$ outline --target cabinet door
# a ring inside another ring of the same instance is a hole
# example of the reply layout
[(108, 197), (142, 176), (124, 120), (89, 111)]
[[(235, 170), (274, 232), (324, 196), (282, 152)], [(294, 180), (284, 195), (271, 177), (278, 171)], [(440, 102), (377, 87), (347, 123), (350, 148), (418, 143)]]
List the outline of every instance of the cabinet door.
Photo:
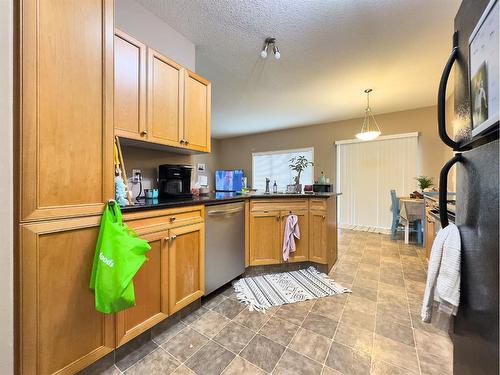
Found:
[(310, 261), (325, 264), (327, 263), (327, 233), (326, 212), (324, 211), (310, 210), (310, 229), (311, 233), (309, 253), (309, 257)]
[(146, 129), (146, 46), (132, 37), (119, 30), (115, 30), (114, 48), (114, 123), (115, 135), (135, 139), (146, 139), (147, 132)]
[(210, 152), (211, 148), (210, 130), (211, 114), (211, 86), (210, 82), (190, 71), (186, 71), (185, 76), (184, 134), (183, 141), (185, 147), (197, 151)]
[(21, 121), (20, 142), (20, 198), (21, 220), (31, 220), (100, 214), (105, 201), (114, 196), (113, 169), (113, 0), (70, 1), (40, 0), (21, 0), (20, 61), (20, 117)]
[[(296, 211), (291, 211), (291, 213), (298, 216), (298, 224), (300, 232), (300, 239), (295, 239), (296, 251), (291, 253), (289, 257), (289, 262), (302, 262), (308, 260), (309, 252), (309, 219), (308, 210), (298, 210)], [(290, 210), (286, 211), (282, 211), (281, 214), (282, 225), (281, 240), (281, 244), (280, 248), (282, 249), (283, 245), (286, 222), (288, 215), (290, 215)]]
[(282, 258), (280, 244), (281, 246), (281, 228), (280, 211), (264, 211), (260, 212), (250, 212), (250, 266), (273, 264), (277, 264), (280, 263)]
[(182, 147), (181, 141), (183, 130), (183, 111), (184, 71), (181, 66), (149, 47), (148, 52), (148, 97), (147, 101), (148, 111), (148, 140), (153, 142), (171, 146)]
[(121, 345), (153, 326), (168, 316), (168, 231), (154, 233), (142, 236), (139, 229), (138, 233), (141, 237), (149, 242), (151, 249), (147, 254), (148, 259), (142, 266), (133, 279), (136, 302), (135, 306), (121, 312), (117, 314), (116, 326), (117, 338), (117, 346)]
[(199, 223), (169, 230), (169, 237), (170, 235), (168, 254), (169, 252), (169, 313), (173, 314), (201, 297), (204, 293), (205, 274), (204, 223)]
[(20, 226), (20, 255), (19, 259), (20, 295), (19, 357), (20, 361), (19, 374), (52, 374), (57, 373), (74, 374), (114, 349), (114, 318), (112, 314), (106, 315), (96, 311), (94, 294), (89, 288), (89, 284), (100, 220), (98, 216), (76, 219), (58, 220)]

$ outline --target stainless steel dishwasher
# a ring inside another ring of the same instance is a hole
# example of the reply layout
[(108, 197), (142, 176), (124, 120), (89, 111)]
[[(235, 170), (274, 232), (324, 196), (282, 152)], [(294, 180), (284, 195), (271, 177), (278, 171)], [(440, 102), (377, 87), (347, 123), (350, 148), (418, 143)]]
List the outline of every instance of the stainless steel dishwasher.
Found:
[(244, 259), (245, 255), (245, 206), (244, 202), (235, 202), (233, 203), (227, 203), (211, 205), (207, 205), (205, 211), (205, 296), (245, 272), (245, 263)]

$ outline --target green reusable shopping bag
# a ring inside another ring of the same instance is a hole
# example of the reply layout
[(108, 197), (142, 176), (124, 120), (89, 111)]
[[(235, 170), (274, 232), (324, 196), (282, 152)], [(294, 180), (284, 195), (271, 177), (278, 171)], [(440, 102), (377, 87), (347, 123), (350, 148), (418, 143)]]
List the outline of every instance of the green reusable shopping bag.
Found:
[(95, 293), (95, 304), (98, 311), (105, 313), (112, 313), (120, 311), (135, 305), (135, 297), (132, 279), (136, 273), (147, 259), (145, 255), (151, 248), (147, 241), (139, 238), (135, 232), (126, 226), (122, 220), (122, 215), (118, 204), (110, 203), (105, 206), (101, 222), (94, 258), (90, 282), (90, 287)]

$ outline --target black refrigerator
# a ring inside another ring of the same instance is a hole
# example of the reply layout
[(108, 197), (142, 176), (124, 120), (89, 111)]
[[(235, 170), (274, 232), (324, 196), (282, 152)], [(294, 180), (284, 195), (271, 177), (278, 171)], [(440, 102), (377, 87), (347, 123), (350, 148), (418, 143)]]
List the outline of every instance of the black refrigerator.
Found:
[[(439, 134), (444, 143), (455, 151), (455, 156), (443, 167), (440, 177), (440, 215), (442, 228), (449, 224), (446, 209), (448, 171), (452, 166), (456, 166), (456, 214), (455, 221), (460, 231), (462, 250), (460, 306), (452, 328), (452, 338), (454, 346), (454, 374), (499, 374), (499, 144), (498, 137), (499, 77), (498, 0), (463, 0), (455, 19), (452, 49), (441, 79), (438, 96), (438, 114)], [(447, 101), (446, 83), (454, 65), (454, 116), (452, 124), (446, 124), (446, 107)]]

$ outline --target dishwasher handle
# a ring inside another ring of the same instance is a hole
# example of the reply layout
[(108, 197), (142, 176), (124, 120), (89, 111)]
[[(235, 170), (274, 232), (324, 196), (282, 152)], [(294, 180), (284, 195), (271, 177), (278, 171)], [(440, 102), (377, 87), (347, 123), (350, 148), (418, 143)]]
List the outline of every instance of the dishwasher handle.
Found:
[(244, 211), (244, 207), (239, 207), (235, 208), (218, 210), (212, 210), (207, 212), (207, 215), (210, 216), (222, 216), (224, 215), (233, 214)]

